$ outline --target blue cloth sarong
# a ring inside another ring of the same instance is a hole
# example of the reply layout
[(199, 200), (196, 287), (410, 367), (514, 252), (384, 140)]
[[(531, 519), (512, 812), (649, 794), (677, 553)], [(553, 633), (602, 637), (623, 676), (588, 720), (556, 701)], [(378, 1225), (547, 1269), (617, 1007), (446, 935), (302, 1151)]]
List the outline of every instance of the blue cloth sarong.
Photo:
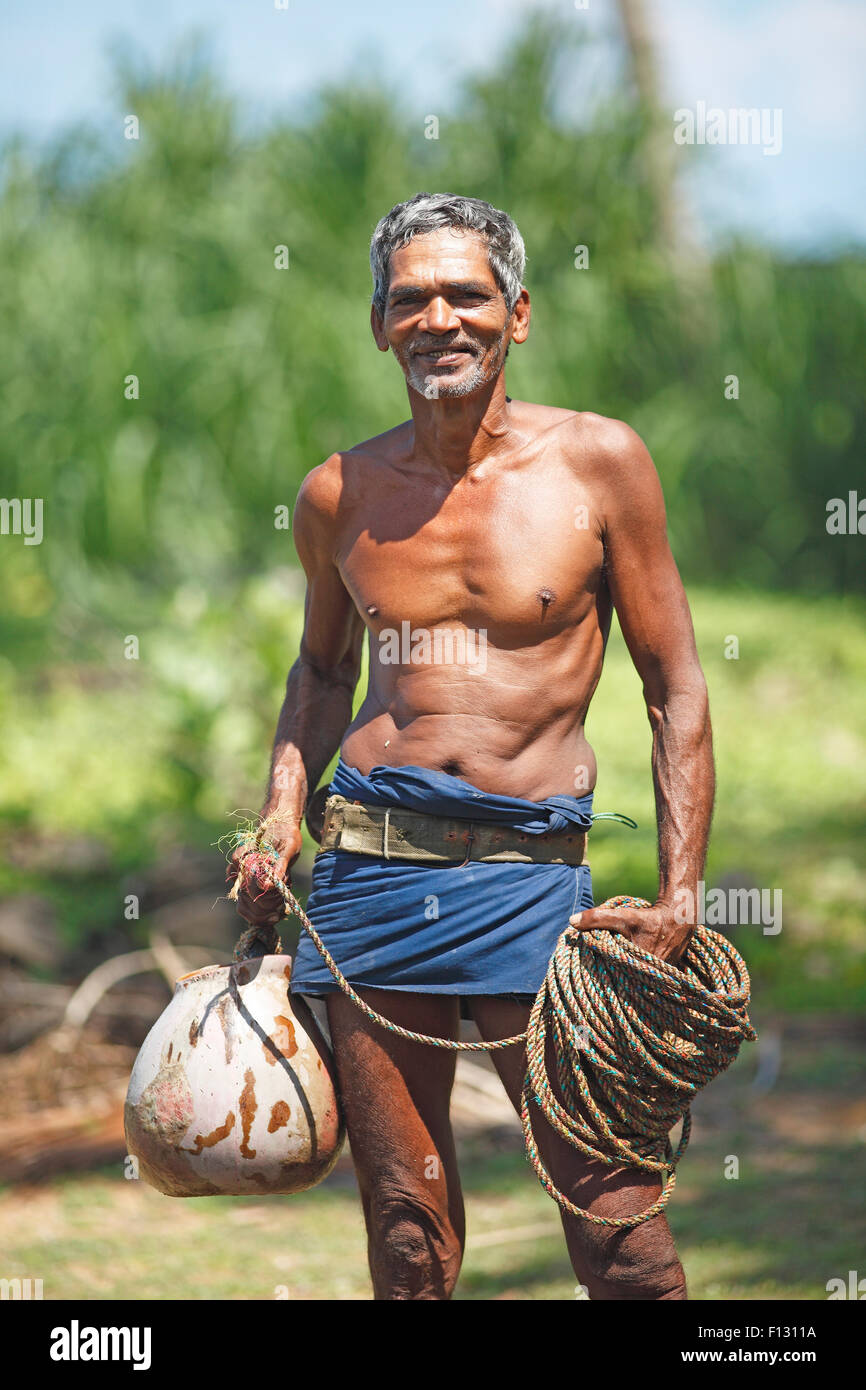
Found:
[[(557, 940), (572, 913), (593, 906), (590, 866), (476, 862), (431, 866), (330, 849), (316, 856), (307, 913), (347, 980), (355, 986), (455, 995), (537, 994)], [(429, 814), (507, 826), (531, 836), (573, 827), (586, 831), (592, 824), (592, 792), (581, 797), (555, 796), (539, 803), (483, 792), (457, 777), (416, 766), (374, 767), (368, 777), (339, 760), (329, 792), (370, 805), (399, 807)], [(320, 995), (339, 989), (307, 933), (302, 931), (291, 977), (291, 992)]]

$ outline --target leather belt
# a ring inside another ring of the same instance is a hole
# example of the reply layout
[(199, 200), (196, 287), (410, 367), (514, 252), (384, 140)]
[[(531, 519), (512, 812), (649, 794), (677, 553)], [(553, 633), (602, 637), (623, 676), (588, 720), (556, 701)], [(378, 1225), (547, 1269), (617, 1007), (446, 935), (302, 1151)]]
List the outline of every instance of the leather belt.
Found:
[(574, 828), (564, 832), (529, 835), (505, 826), (428, 815), (399, 808), (368, 806), (334, 794), (326, 800), (320, 852), (335, 849), (393, 860), (433, 863), (503, 862), (540, 863), (579, 865), (586, 862), (586, 832)]

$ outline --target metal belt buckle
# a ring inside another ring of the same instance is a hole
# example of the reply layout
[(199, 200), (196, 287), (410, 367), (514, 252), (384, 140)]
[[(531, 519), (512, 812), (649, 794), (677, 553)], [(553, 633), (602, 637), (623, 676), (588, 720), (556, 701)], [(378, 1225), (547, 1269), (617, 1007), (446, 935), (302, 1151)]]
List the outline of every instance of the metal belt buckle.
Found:
[(470, 822), (468, 835), (467, 838), (466, 855), (459, 867), (466, 867), (470, 862), (472, 846), (476, 838), (474, 828), (474, 824)]

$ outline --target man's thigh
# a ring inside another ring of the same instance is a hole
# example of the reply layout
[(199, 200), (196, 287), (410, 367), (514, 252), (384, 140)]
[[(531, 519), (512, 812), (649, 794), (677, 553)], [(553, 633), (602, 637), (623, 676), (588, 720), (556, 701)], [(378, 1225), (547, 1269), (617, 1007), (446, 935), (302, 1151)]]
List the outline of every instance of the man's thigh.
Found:
[[(351, 1000), (339, 993), (327, 996), (329, 1025), (350, 1146), (369, 1228), (378, 1207), (401, 1194), (437, 1209), (462, 1243), (464, 1228), (462, 1203), (449, 1110), (457, 1055), (452, 1051), (405, 1040), (368, 1019)], [(454, 1039), (460, 1035), (457, 996), (427, 995), (405, 991), (358, 989), (360, 996), (376, 1011), (397, 1024), (417, 1032)]]
[[(593, 1298), (684, 1298), (684, 1280), (666, 1218), (662, 1214), (637, 1227), (621, 1230), (600, 1226), (567, 1213), (560, 1212), (574, 1268)], [(530, 1111), (533, 1133), (543, 1162), (555, 1185), (572, 1203), (599, 1216), (620, 1217), (645, 1211), (661, 1194), (661, 1181), (655, 1173), (629, 1168), (615, 1168), (589, 1159), (563, 1139), (544, 1118), (540, 1109), (533, 1101)], [(526, 1030), (531, 1007), (491, 996), (473, 996), (468, 1002), (472, 1016), (484, 1040), (515, 1035)], [(519, 1114), (526, 1069), (525, 1046), (513, 1046), (490, 1054), (509, 1097)], [(547, 1069), (554, 1095), (564, 1104), (555, 1076), (553, 1052), (548, 1044)]]

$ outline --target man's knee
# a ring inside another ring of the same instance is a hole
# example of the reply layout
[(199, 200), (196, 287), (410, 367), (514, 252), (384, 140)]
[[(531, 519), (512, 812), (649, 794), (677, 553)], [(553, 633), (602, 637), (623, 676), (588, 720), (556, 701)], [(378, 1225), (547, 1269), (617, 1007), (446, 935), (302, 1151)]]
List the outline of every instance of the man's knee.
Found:
[(613, 1231), (584, 1222), (579, 1241), (584, 1278), (590, 1298), (600, 1300), (650, 1301), (685, 1300), (687, 1296), (684, 1273), (666, 1222), (659, 1224), (649, 1223), (627, 1230)]
[(431, 1193), (389, 1177), (378, 1183), (365, 1204), (367, 1215), (371, 1265), (377, 1296), (393, 1298), (448, 1298), (459, 1274), (463, 1251), (462, 1233), (454, 1230), (447, 1208), (443, 1210)]

